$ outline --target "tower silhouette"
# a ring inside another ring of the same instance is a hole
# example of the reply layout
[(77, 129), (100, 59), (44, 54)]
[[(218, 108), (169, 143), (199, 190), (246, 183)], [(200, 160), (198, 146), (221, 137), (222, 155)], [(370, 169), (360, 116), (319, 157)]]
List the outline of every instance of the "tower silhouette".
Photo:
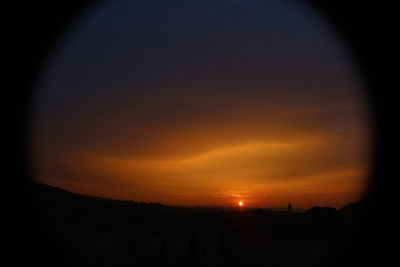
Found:
[(288, 205), (288, 212), (291, 213), (292, 211), (292, 206), (290, 202)]

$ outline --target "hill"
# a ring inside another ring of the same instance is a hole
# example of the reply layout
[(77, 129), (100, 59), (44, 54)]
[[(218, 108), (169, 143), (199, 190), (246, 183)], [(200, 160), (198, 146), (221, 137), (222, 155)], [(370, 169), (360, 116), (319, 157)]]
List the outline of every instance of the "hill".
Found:
[[(49, 246), (54, 246), (63, 251), (63, 262), (70, 266), (259, 266), (267, 263), (271, 266), (317, 266), (329, 262), (334, 252), (345, 240), (348, 225), (338, 217), (334, 219), (319, 220), (307, 213), (277, 211), (265, 209), (227, 209), (219, 207), (176, 207), (163, 205), (159, 203), (148, 203), (133, 201), (120, 201), (80, 195), (50, 186), (35, 183), (32, 188), (36, 196), (38, 207), (38, 215), (42, 220), (43, 229), (48, 229), (50, 237), (47, 241)], [(341, 210), (345, 213), (350, 213), (353, 205)]]

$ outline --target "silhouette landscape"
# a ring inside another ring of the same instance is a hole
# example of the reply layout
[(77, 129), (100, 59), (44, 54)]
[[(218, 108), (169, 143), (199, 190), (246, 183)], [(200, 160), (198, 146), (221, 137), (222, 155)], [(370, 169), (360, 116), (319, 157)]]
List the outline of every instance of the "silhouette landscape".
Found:
[(343, 247), (347, 236), (354, 225), (354, 220), (362, 206), (362, 201), (348, 205), (338, 210), (328, 207), (316, 207), (300, 212), (295, 209), (278, 210), (258, 208), (218, 207), (187, 207), (169, 206), (158, 203), (149, 203), (133, 201), (120, 201), (80, 195), (61, 189), (35, 182), (31, 185), (40, 210), (39, 214), (56, 248), (65, 254), (62, 263), (71, 266), (329, 266), (329, 260), (336, 257), (340, 247)]

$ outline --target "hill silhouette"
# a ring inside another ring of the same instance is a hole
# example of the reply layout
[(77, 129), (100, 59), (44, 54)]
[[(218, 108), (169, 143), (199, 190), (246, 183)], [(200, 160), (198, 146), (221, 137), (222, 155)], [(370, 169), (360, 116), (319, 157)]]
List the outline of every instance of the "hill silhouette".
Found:
[(339, 249), (346, 239), (346, 235), (351, 229), (351, 217), (359, 207), (360, 203), (353, 203), (339, 210), (327, 207), (315, 207), (303, 213), (294, 211), (290, 212), (267, 209), (226, 209), (219, 207), (176, 207), (153, 203), (113, 200), (75, 194), (65, 190), (33, 182), (32, 187), (39, 210), (38, 215), (41, 219), (42, 229), (46, 229), (49, 236), (47, 245), (63, 252), (61, 262), (68, 266), (328, 266), (332, 258), (337, 256)]

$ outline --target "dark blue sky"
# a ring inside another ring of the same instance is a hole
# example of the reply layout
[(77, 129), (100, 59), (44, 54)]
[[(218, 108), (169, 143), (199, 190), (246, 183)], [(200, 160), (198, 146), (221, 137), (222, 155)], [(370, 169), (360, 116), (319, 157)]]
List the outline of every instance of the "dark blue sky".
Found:
[[(288, 86), (285, 88), (295, 94), (299, 87), (305, 86), (309, 89), (301, 92), (312, 94), (322, 86), (326, 87), (333, 79), (335, 83), (347, 83), (351, 76), (347, 58), (343, 54), (336, 39), (318, 17), (300, 5), (292, 5), (284, 1), (112, 1), (92, 8), (73, 24), (60, 42), (49, 65), (49, 69), (45, 74), (45, 88), (50, 88), (52, 94), (56, 94), (67, 106), (79, 100), (69, 98), (83, 98), (109, 90), (110, 86), (123, 95), (134, 90), (144, 90), (145, 86), (158, 80), (169, 82), (191, 83), (195, 79), (202, 83), (229, 83), (234, 76), (236, 85), (256, 86), (261, 83), (280, 84), (289, 76), (292, 83), (297, 82), (298, 87)], [(335, 90), (325, 92), (337, 98)]]

